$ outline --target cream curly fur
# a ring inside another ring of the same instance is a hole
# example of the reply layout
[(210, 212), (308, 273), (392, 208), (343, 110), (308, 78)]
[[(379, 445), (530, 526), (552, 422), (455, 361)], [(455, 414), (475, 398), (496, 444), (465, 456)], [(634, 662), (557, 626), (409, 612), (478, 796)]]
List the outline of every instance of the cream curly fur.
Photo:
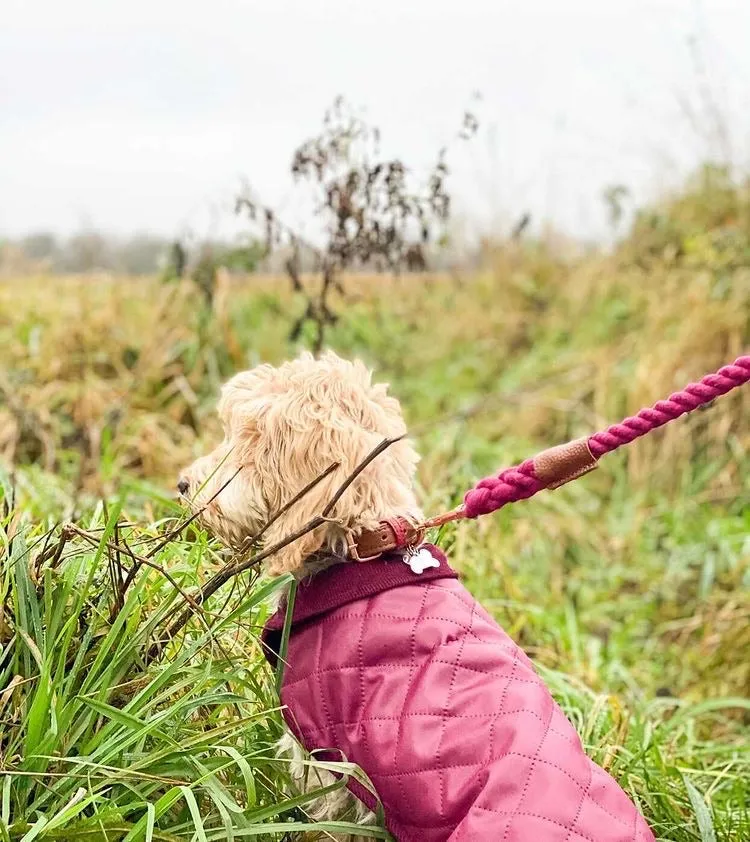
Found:
[[(351, 822), (363, 826), (376, 826), (376, 816), (346, 789), (341, 788), (325, 796), (317, 798), (303, 807), (308, 818), (316, 822), (334, 820)], [(300, 791), (309, 792), (332, 785), (335, 781), (333, 773), (311, 764), (309, 755), (291, 733), (287, 733), (279, 742), (277, 747), (279, 756), (289, 761), (291, 777)], [(366, 837), (358, 835), (345, 835), (323, 832), (310, 839), (332, 842), (366, 842)]]
[[(265, 534), (265, 546), (280, 542), (321, 512), (342, 482), (383, 438), (403, 435), (406, 429), (398, 400), (387, 394), (387, 385), (373, 384), (370, 371), (359, 361), (346, 361), (330, 351), (318, 359), (307, 353), (278, 367), (262, 365), (233, 377), (223, 388), (218, 408), (226, 438), (212, 453), (195, 461), (182, 475), (193, 505), (200, 508), (239, 470), (227, 487), (209, 504), (201, 520), (231, 546), (239, 546), (245, 538), (254, 535), (292, 497), (336, 461), (340, 466), (271, 526)], [(390, 446), (363, 471), (329, 514), (332, 521), (301, 538), (267, 560), (266, 571), (274, 575), (289, 572), (301, 577), (312, 571), (304, 568), (305, 559), (322, 548), (343, 554), (347, 533), (375, 527), (381, 519), (400, 515), (421, 518), (412, 487), (418, 455), (404, 439)]]

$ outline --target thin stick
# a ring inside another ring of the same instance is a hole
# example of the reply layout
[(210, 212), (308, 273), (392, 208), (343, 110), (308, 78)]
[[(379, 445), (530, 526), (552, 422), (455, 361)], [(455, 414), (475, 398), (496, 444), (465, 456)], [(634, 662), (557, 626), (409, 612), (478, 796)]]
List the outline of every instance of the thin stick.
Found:
[[(179, 585), (169, 572), (160, 565), (150, 559), (134, 554), (130, 548), (126, 548), (108, 541), (105, 546), (111, 551), (118, 552), (126, 551), (139, 566), (144, 565), (159, 572), (172, 586), (179, 594), (189, 607), (189, 613), (197, 615), (200, 623), (209, 634), (221, 652), (225, 659), (230, 660), (228, 655), (219, 641), (213, 634), (211, 629), (203, 615), (204, 611), (199, 601), (197, 601)], [(75, 526), (71, 525), (71, 530), (94, 546), (99, 546), (99, 540)], [(114, 619), (115, 614), (109, 618)]]
[[(134, 554), (131, 550), (130, 554), (132, 558), (136, 559), (139, 564), (145, 565), (159, 572), (173, 587), (181, 596), (188, 605), (197, 610), (200, 606), (176, 581), (167, 570), (157, 563), (146, 557), (141, 556)], [(87, 541), (93, 546), (98, 547), (100, 543), (99, 539), (86, 533), (85, 531), (71, 524), (71, 530), (80, 537)], [(127, 552), (125, 548), (111, 542), (106, 542), (105, 547), (111, 551), (120, 552)]]
[(344, 481), (323, 511), (322, 516), (327, 517), (334, 508), (336, 504), (356, 478), (382, 453), (392, 445), (405, 438), (407, 434), (405, 433), (400, 436), (392, 438), (387, 438), (380, 442)]
[(288, 511), (318, 485), (321, 481), (329, 476), (341, 465), (338, 461), (330, 465), (326, 470), (307, 485), (300, 491), (266, 522), (257, 534), (250, 539), (249, 543), (251, 547), (258, 544), (259, 540), (279, 518)]
[(130, 557), (132, 562), (132, 566), (125, 579), (123, 585), (123, 597), (124, 597), (128, 589), (134, 580), (141, 566), (141, 562), (136, 557), (126, 540), (123, 537), (122, 544), (124, 549)]

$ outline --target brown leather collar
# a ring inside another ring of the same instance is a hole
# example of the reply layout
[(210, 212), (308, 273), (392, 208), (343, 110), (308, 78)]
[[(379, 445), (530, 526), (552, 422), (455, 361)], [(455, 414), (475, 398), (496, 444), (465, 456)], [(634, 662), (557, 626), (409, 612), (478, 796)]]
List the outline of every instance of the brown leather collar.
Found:
[(394, 551), (411, 547), (415, 547), (423, 542), (425, 529), (405, 517), (397, 517), (381, 521), (377, 529), (364, 531), (355, 536), (351, 536), (348, 543), (348, 555), (351, 560), (361, 562), (368, 561)]

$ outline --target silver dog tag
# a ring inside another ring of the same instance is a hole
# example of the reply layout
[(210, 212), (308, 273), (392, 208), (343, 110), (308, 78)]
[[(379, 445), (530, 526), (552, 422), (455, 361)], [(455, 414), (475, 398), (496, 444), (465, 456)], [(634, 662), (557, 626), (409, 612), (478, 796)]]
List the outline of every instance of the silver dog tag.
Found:
[(418, 549), (412, 549), (408, 550), (404, 553), (403, 560), (417, 576), (426, 570), (430, 568), (436, 568), (440, 566), (438, 561), (434, 557), (427, 549), (422, 548)]

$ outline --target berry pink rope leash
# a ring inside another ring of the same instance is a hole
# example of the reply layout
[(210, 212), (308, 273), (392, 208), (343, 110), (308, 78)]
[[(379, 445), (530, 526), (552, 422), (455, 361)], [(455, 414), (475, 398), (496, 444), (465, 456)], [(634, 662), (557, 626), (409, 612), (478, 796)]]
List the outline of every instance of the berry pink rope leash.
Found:
[(507, 469), (495, 476), (485, 478), (465, 495), (463, 506), (427, 521), (420, 526), (427, 528), (461, 518), (473, 518), (496, 511), (509, 503), (529, 498), (545, 488), (555, 488), (592, 470), (600, 457), (620, 447), (750, 381), (750, 356), (742, 356), (734, 362), (673, 394), (666, 400), (657, 402), (653, 407), (642, 409), (639, 413), (585, 439), (580, 439), (545, 451), (519, 465)]

